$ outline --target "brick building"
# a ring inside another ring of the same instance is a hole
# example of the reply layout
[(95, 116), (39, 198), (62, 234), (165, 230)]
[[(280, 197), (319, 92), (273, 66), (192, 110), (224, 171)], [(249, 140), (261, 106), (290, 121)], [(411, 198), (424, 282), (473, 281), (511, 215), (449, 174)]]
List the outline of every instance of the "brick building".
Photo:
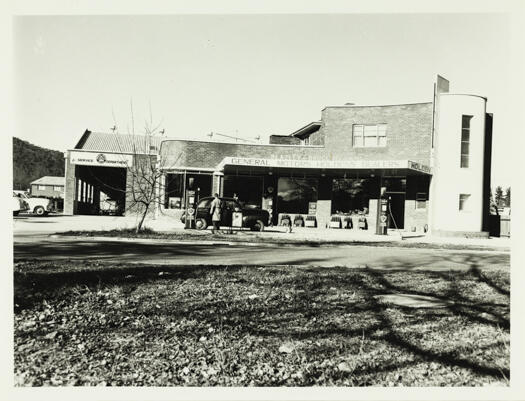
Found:
[[(273, 223), (278, 224), (286, 217), (293, 221), (299, 216), (314, 218), (319, 228), (339, 219), (343, 225), (351, 219), (355, 230), (359, 219), (366, 220), (366, 229), (375, 230), (381, 219), (381, 199), (387, 199), (387, 227), (413, 231), (426, 231), (429, 227), (435, 234), (487, 235), (492, 116), (485, 112), (486, 99), (479, 96), (448, 93), (448, 81), (438, 76), (432, 101), (423, 103), (373, 106), (349, 105), (324, 107), (320, 118), (288, 135), (272, 135), (268, 145), (212, 142), (189, 140), (129, 138), (86, 131), (74, 150), (69, 151), (66, 160), (66, 213), (95, 213), (102, 186), (125, 207), (129, 190), (113, 191), (114, 186), (125, 189), (130, 180), (128, 167), (142, 158), (153, 157), (164, 172), (158, 191), (163, 200), (159, 215), (176, 213), (184, 208), (188, 189), (201, 198), (217, 192), (226, 197), (236, 193), (246, 206), (260, 207), (271, 211)], [(113, 183), (106, 186), (104, 179)]]

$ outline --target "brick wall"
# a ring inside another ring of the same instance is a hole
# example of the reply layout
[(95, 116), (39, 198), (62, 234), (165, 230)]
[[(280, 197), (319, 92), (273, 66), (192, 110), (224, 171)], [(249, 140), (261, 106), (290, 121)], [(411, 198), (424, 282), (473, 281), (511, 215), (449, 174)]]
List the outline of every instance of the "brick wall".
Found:
[[(162, 198), (157, 192), (150, 196), (151, 187), (150, 183), (153, 183), (157, 174), (154, 169), (152, 170), (150, 166), (154, 166), (156, 157), (151, 157), (151, 161), (147, 159), (151, 156), (143, 155), (134, 155), (133, 167), (126, 170), (126, 187), (125, 210), (125, 215), (141, 215), (145, 209), (146, 205), (139, 201), (142, 199), (150, 203), (148, 211), (148, 217), (153, 217), (155, 211), (162, 202)], [(144, 193), (149, 194), (145, 196), (141, 195)], [(157, 180), (159, 182), (160, 176)]]
[[(214, 168), (226, 157), (247, 157), (276, 159), (315, 160), (412, 160), (426, 165), (430, 164), (432, 109), (432, 103), (421, 103), (406, 105), (362, 107), (329, 107), (323, 110), (323, 125), (319, 131), (313, 134), (311, 138), (314, 143), (324, 143), (325, 146), (264, 145), (234, 144), (178, 140), (164, 141), (161, 147), (161, 155), (164, 167), (169, 168), (183, 167), (202, 168)], [(357, 124), (376, 124), (387, 123), (387, 146), (383, 148), (352, 148), (352, 125)]]
[(269, 139), (269, 143), (272, 144), (296, 145), (300, 145), (300, 139), (296, 137), (292, 136), (284, 135), (271, 135)]
[[(414, 228), (419, 232), (423, 231), (424, 227), (428, 222), (428, 212), (429, 204), (428, 200), (429, 192), (429, 176), (408, 176), (407, 179), (405, 206), (405, 216), (404, 229), (410, 231)], [(416, 208), (416, 193), (426, 193), (427, 197), (426, 206), (425, 208)]]
[[(387, 106), (349, 107), (328, 107), (323, 110), (322, 119), (324, 125), (325, 145), (329, 159), (338, 160), (344, 159), (361, 160), (411, 160), (429, 165), (430, 161), (432, 118), (432, 103), (420, 103), (415, 104)], [(382, 148), (352, 148), (352, 128), (354, 124), (380, 124), (387, 123), (387, 146)]]
[(70, 155), (68, 151), (65, 160), (65, 180), (64, 203), (64, 207), (63, 214), (68, 215), (72, 215), (76, 212), (75, 201), (76, 191), (75, 165), (70, 163)]
[(310, 145), (313, 146), (324, 146), (324, 131), (322, 125), (319, 130), (315, 132), (310, 135)]
[(217, 143), (182, 140), (164, 141), (161, 147), (161, 154), (162, 164), (164, 168), (188, 167), (195, 168), (214, 168), (226, 157), (250, 157), (276, 159), (274, 158), (301, 160), (318, 160), (323, 158), (324, 147), (314, 147), (286, 145), (260, 145)]

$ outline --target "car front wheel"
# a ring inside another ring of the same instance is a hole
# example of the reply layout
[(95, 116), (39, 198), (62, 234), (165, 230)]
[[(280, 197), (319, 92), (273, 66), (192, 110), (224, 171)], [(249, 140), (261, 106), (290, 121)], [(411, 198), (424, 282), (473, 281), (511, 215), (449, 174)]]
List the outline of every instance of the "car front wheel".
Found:
[(195, 222), (195, 226), (197, 230), (204, 230), (206, 229), (208, 225), (205, 219), (203, 218), (197, 218)]
[(257, 220), (251, 227), (251, 230), (254, 231), (258, 231), (260, 232), (264, 230), (264, 224), (261, 220)]
[(39, 216), (43, 216), (46, 215), (46, 211), (45, 211), (44, 207), (40, 206), (38, 206), (34, 209), (34, 213)]

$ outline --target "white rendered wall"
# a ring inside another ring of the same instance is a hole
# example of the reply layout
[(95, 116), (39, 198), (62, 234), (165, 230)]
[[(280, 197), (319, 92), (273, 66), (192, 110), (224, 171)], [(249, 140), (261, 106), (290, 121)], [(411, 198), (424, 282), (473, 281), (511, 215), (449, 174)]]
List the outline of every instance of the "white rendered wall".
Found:
[[(439, 95), (439, 109), (434, 140), (434, 148), (433, 173), (430, 198), (431, 208), (430, 228), (431, 232), (438, 230), (461, 232), (481, 232), (483, 215), (484, 154), (486, 99), (476, 96), (444, 93)], [(462, 115), (473, 116), (470, 122), (469, 168), (460, 168), (462, 123)], [(467, 211), (459, 211), (459, 194), (470, 194)]]

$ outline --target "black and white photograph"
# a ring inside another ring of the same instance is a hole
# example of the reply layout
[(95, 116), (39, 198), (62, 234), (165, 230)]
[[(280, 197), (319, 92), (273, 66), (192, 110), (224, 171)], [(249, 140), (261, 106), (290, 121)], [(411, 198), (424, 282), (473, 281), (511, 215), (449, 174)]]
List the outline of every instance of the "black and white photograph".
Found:
[[(171, 394), (176, 399), (346, 399), (358, 388), (360, 397), (415, 397), (394, 391), (427, 390), (465, 390), (464, 395), (439, 393), (443, 399), (517, 399), (513, 386), (522, 386), (514, 352), (522, 347), (511, 339), (511, 250), (519, 228), (512, 175), (520, 170), (512, 156), (521, 132), (512, 99), (520, 89), (511, 72), (516, 68), (516, 16), (508, 9), (423, 11), (399, 3), (400, 9), (286, 9), (252, 13), (245, 5), (231, 11), (183, 9), (139, 12), (108, 8), (19, 11), (11, 14), (11, 129), (5, 132), (13, 204), (5, 250), (10, 368), (3, 371), (11, 399), (40, 398), (45, 387), (72, 395), (96, 387), (87, 399), (112, 399), (125, 390), (120, 399), (153, 399)], [(513, 286), (513, 340), (518, 322)]]

